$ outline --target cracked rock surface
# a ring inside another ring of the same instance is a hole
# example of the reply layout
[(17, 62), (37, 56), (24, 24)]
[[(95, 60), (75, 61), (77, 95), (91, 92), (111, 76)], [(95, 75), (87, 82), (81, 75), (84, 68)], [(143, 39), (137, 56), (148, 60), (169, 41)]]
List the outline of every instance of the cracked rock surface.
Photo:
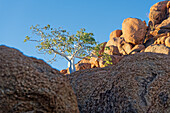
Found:
[(71, 82), (73, 88), (76, 94), (78, 101), (79, 108), (81, 112), (89, 112), (96, 113), (94, 112), (111, 113), (169, 113), (170, 111), (170, 56), (156, 53), (137, 53), (137, 54), (126, 56), (117, 64), (115, 66), (111, 66), (103, 68), (97, 68), (88, 70), (84, 70), (77, 72), (75, 72), (68, 76)]
[(79, 112), (76, 97), (67, 79), (62, 76), (58, 71), (52, 68), (47, 64), (44, 61), (29, 57), (23, 55), (22, 53), (15, 49), (4, 46), (0, 46), (0, 113), (22, 113), (26, 112), (33, 113), (47, 113), (58, 112), (62, 113)]

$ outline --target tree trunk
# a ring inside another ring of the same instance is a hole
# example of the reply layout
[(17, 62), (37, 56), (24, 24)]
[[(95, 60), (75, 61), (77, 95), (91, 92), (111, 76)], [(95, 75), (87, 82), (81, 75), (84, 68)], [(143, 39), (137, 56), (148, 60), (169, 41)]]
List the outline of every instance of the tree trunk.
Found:
[(75, 72), (76, 71), (74, 63), (74, 57), (73, 59), (68, 61), (69, 74), (70, 73)]

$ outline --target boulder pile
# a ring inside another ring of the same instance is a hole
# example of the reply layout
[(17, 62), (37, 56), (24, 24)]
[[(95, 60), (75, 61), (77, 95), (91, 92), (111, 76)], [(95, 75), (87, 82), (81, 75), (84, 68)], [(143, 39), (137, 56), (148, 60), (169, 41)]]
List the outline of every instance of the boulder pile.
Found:
[[(122, 26), (122, 30), (119, 29), (114, 31), (110, 33), (110, 38), (108, 42), (104, 42), (103, 46), (101, 49), (100, 53), (104, 52), (111, 56), (112, 60), (112, 65), (114, 65), (120, 61), (124, 56), (143, 52), (147, 52), (160, 53), (170, 55), (170, 5), (170, 1), (163, 1), (155, 4), (150, 8), (149, 21), (147, 26), (146, 22), (141, 20), (142, 19), (134, 18), (128, 18), (123, 21)], [(105, 67), (104, 63), (105, 63), (104, 59), (101, 57), (92, 57), (91, 59), (87, 60), (86, 59), (86, 63), (82, 63), (85, 59), (82, 60), (75, 65), (77, 71), (80, 70), (84, 69), (88, 69), (98, 67)], [(68, 69), (64, 70), (62, 70), (61, 73), (66, 74), (68, 74)], [(111, 49), (104, 49), (108, 47)]]

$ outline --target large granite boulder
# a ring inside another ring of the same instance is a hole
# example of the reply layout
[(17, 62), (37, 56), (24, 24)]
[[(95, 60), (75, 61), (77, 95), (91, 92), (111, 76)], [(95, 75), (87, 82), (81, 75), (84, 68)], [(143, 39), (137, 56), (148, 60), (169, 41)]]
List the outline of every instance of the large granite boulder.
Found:
[(170, 111), (170, 56), (161, 54), (151, 53), (137, 53), (137, 54), (125, 56), (121, 61), (114, 66), (111, 66), (103, 68), (97, 68), (88, 70), (84, 70), (77, 72), (75, 72), (68, 76), (69, 79), (76, 94), (78, 101), (79, 108), (80, 112), (85, 113), (169, 113)]
[(47, 64), (44, 61), (29, 57), (23, 55), (22, 53), (15, 49), (4, 46), (0, 46), (0, 113), (22, 113), (26, 112), (33, 113), (45, 113), (50, 112), (48, 113), (57, 112), (63, 112), (67, 113), (72, 112), (79, 112), (78, 108), (77, 103), (76, 97), (67, 79), (62, 76), (58, 71), (52, 68)]
[(144, 51), (145, 52), (159, 53), (164, 54), (170, 55), (170, 47), (168, 47), (162, 44), (153, 44), (155, 45), (151, 45), (147, 47)]
[(153, 26), (153, 27), (157, 24), (159, 24), (165, 19), (168, 17), (167, 5), (168, 1), (163, 1), (159, 2), (155, 4), (150, 8), (149, 19), (149, 26)]
[(138, 44), (142, 44), (146, 33), (146, 27), (144, 22), (139, 19), (135, 18), (128, 18), (124, 20), (122, 24), (122, 28), (123, 36), (121, 37), (124, 37), (125, 41), (131, 43), (135, 45)]

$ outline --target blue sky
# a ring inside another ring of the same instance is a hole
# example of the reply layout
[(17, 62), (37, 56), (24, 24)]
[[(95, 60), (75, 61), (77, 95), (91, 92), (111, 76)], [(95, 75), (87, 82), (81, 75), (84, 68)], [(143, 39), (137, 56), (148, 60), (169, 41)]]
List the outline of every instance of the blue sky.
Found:
[[(121, 29), (122, 24), (123, 20), (129, 17), (133, 17), (138, 18), (147, 22), (148, 22), (148, 17), (150, 6), (162, 0), (0, 0), (0, 45), (5, 45), (16, 48), (23, 52), (26, 56), (32, 56), (45, 61), (49, 60), (52, 57), (47, 55), (42, 54), (38, 54), (37, 50), (35, 49), (36, 43), (30, 42), (24, 43), (23, 41), (26, 35), (30, 35), (31, 33), (30, 26), (38, 24), (44, 26), (49, 24), (53, 27), (62, 27), (70, 32), (70, 33), (75, 34), (77, 30), (81, 28), (85, 28), (89, 32), (93, 32), (95, 39), (101, 43), (109, 40), (109, 36), (112, 31), (117, 29)], [(54, 68), (59, 70), (67, 68), (67, 61), (61, 57), (57, 55), (57, 61), (50, 65)]]

